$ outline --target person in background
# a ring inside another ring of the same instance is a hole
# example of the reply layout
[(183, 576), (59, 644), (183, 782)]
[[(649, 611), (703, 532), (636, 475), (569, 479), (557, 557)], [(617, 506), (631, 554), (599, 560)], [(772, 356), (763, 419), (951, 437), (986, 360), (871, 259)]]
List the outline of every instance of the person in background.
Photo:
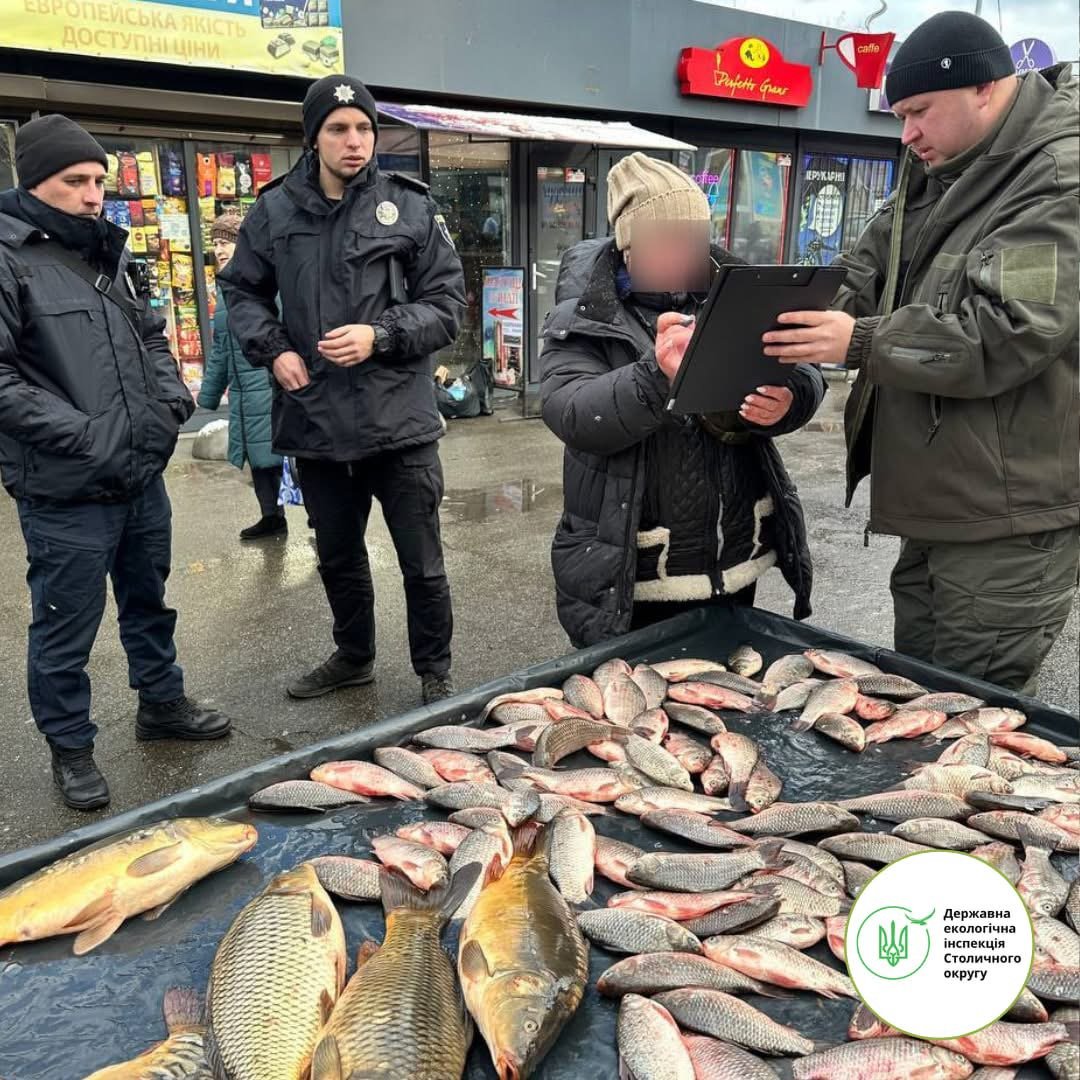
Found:
[[(288, 528), (284, 509), (278, 502), (282, 473), (282, 458), (273, 452), (271, 442), (272, 381), (269, 371), (246, 362), (236, 337), (229, 330), (226, 303), (219, 285), (214, 317), (213, 347), (206, 365), (198, 401), (201, 407), (213, 411), (217, 409), (225, 391), (229, 390), (229, 460), (238, 470), (249, 464), (261, 514), (260, 521), (240, 531), (240, 539), (246, 541), (287, 534)], [(223, 270), (233, 256), (242, 218), (238, 214), (226, 212), (214, 221), (211, 234), (218, 271)]]
[(195, 408), (164, 336), (164, 323), (132, 285), (126, 233), (102, 217), (107, 158), (99, 142), (67, 117), (52, 113), (20, 126), (15, 138), (19, 187), (0, 193), (0, 465), (4, 486), (16, 501), (26, 543), (32, 615), (27, 666), (29, 699), (34, 720), (51, 748), (53, 777), (66, 804), (83, 811), (108, 804), (109, 789), (93, 758), (96, 727), (90, 719), (91, 685), (85, 669), (105, 610), (107, 579), (111, 578), (131, 687), (139, 692), (136, 739), (214, 740), (230, 733), (230, 719), (187, 698), (173, 640), (177, 614), (164, 603), (171, 558), (171, 508), (162, 475), (176, 445), (179, 428)]
[(810, 615), (811, 566), (801, 505), (772, 439), (806, 424), (821, 403), (825, 387), (819, 370), (805, 365), (794, 369), (784, 386), (763, 386), (745, 399), (739, 412), (683, 417), (666, 412), (670, 388), (692, 334), (693, 316), (708, 285), (710, 265), (742, 261), (709, 242), (709, 201), (695, 182), (673, 165), (636, 152), (614, 165), (608, 176), (608, 216), (615, 237), (581, 242), (563, 255), (554, 308), (545, 322), (541, 369), (542, 412), (546, 424), (564, 443), (564, 508), (552, 547), (559, 619), (575, 647), (589, 645), (703, 604), (753, 604), (757, 579), (777, 565), (795, 592), (795, 617)]
[(1067, 619), (1074, 598), (1080, 554), (1080, 398), (1078, 394), (1078, 297), (1080, 158), (1077, 82), (1068, 63), (1016, 77), (1009, 49), (990, 24), (965, 11), (939, 12), (917, 28), (898, 49), (887, 77), (886, 94), (902, 124), (903, 155), (896, 192), (837, 266), (847, 268), (846, 280), (830, 313), (790, 313), (785, 319), (806, 326), (766, 334), (766, 352), (792, 363), (839, 363), (859, 373), (847, 405), (848, 505), (861, 478), (871, 475), (868, 531), (900, 536), (900, 555), (891, 577), (896, 651), (950, 670), (1033, 694), (1039, 668)]

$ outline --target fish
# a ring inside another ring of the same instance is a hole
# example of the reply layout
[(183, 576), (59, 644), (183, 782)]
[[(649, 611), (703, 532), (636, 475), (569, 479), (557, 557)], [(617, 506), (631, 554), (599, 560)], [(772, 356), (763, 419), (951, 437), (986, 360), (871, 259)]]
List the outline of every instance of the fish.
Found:
[(459, 1080), (463, 1072), (472, 1032), (455, 977), (454, 966), (441, 945), (441, 935), (449, 917), (481, 870), (471, 863), (449, 881), (424, 894), (394, 871), (382, 872), (381, 895), (387, 928), (382, 942), (376, 949), (366, 949), (321, 1032), (312, 1057), (311, 1080), (344, 1080), (348, 1077), (379, 1075), (428, 1078), (432, 1080)]
[(1016, 731), (990, 733), (989, 738), (992, 745), (1005, 748), (1018, 754), (1051, 764), (1065, 764), (1069, 759), (1064, 750), (1050, 741), (1028, 733)]
[(750, 677), (760, 672), (764, 665), (762, 656), (749, 644), (742, 644), (736, 648), (726, 662), (729, 669), (744, 677)]
[(829, 999), (835, 999), (842, 996), (858, 999), (856, 990), (848, 977), (792, 947), (777, 941), (758, 936), (711, 937), (702, 943), (707, 958), (730, 967), (750, 977), (788, 989), (811, 991)]
[(720, 991), (697, 988), (686, 988), (662, 993), (653, 999), (666, 1008), (681, 1027), (740, 1045), (748, 1049), (771, 1055), (807, 1055), (815, 1048), (813, 1042), (795, 1030), (779, 1023), (740, 999)]
[(712, 736), (710, 743), (713, 750), (722, 761), (728, 777), (728, 797), (734, 809), (738, 810), (747, 809), (746, 794), (747, 785), (760, 756), (760, 748), (750, 737), (734, 732), (726, 732)]
[(548, 699), (543, 705), (546, 719), (556, 723), (572, 718), (587, 720), (599, 719), (586, 709), (575, 706), (564, 700), (554, 699)]
[(669, 689), (669, 698), (677, 703), (690, 704), (712, 709), (725, 709), (746, 713), (764, 712), (764, 705), (745, 695), (711, 683), (697, 682), (685, 682), (672, 685)]
[(832, 916), (824, 921), (827, 943), (834, 956), (846, 965), (846, 955), (845, 940), (848, 915)]
[(579, 811), (587, 816), (592, 817), (612, 816), (612, 811), (602, 804), (592, 803), (562, 795), (544, 792), (539, 793), (540, 809), (531, 816), (541, 824), (548, 824), (560, 810), (569, 808)]
[(358, 761), (331, 761), (318, 766), (309, 774), (312, 781), (324, 783), (342, 790), (373, 797), (386, 797), (407, 801), (424, 798), (424, 790), (416, 785), (409, 782), (389, 770), (370, 762)]
[(844, 886), (812, 860), (784, 850), (781, 855), (786, 865), (777, 872), (777, 876), (789, 878), (808, 886), (821, 894), (843, 900), (847, 896)]
[(916, 1077), (920, 1080), (959, 1080), (972, 1075), (973, 1067), (965, 1056), (942, 1046), (903, 1036), (894, 1036), (849, 1042), (802, 1058), (792, 1064), (792, 1080), (908, 1080)]
[(903, 710), (911, 709), (943, 712), (948, 716), (953, 716), (975, 711), (986, 706), (986, 701), (971, 695), (949, 692), (942, 693), (928, 693), (907, 701), (899, 707)]
[(38, 940), (74, 933), (73, 954), (82, 956), (109, 939), (126, 919), (139, 915), (149, 920), (159, 918), (192, 884), (232, 863), (255, 845), (258, 835), (254, 826), (219, 818), (178, 818), (154, 823), (71, 853), (0, 891), (0, 945)]
[(425, 796), (427, 802), (445, 809), (457, 811), (481, 807), (500, 809), (508, 805), (513, 793), (495, 784), (463, 781), (443, 785), (437, 788), (429, 789)]
[(613, 769), (595, 768), (586, 768), (574, 770), (551, 770), (528, 767), (520, 773), (523, 777), (534, 782), (542, 790), (591, 802), (607, 803), (614, 802), (621, 796), (637, 789), (627, 776)]
[[(1045, 1059), (1046, 1064), (1056, 1080), (1080, 1080), (1080, 1044), (1075, 1040), (1060, 1043), (1052, 1049)], [(1080, 1021), (1080, 1010), (1073, 1005), (1055, 1010), (1051, 1017), (1052, 1022), (1063, 1023), (1073, 1032)]]
[(440, 784), (467, 782), (495, 784), (495, 776), (489, 766), (479, 757), (473, 753), (444, 749), (429, 749), (421, 751), (420, 756), (428, 761), (441, 779)]
[(506, 821), (500, 810), (490, 807), (475, 807), (453, 812), (448, 816), (448, 821), (474, 831), (486, 825)]
[(878, 721), (890, 718), (897, 710), (897, 706), (893, 703), (859, 693), (854, 706), (854, 712), (860, 719), (868, 721)]
[(935, 739), (950, 739), (973, 733), (989, 733), (1015, 730), (1026, 723), (1026, 715), (1019, 710), (1001, 708), (981, 707), (954, 716), (933, 734)]
[(860, 821), (854, 814), (835, 803), (819, 802), (785, 803), (777, 802), (759, 814), (727, 823), (727, 827), (735, 832), (750, 835), (790, 837), (805, 833), (848, 832), (860, 830)]
[(707, 815), (691, 811), (675, 809), (646, 811), (640, 818), (644, 825), (679, 837), (704, 847), (713, 848), (724, 848), (752, 846), (754, 842), (752, 838), (727, 828), (724, 824)]
[(546, 699), (542, 702), (538, 703), (518, 702), (510, 701), (495, 706), (487, 718), (494, 721), (500, 726), (523, 721), (530, 722), (544, 722), (549, 716), (547, 709), (549, 702), (557, 699)]
[(479, 872), (459, 900), (450, 917), (456, 923), (462, 923), (472, 910), (488, 877), (501, 874), (510, 863), (513, 853), (513, 840), (505, 819), (501, 818), (497, 821), (489, 822), (473, 832), (465, 839), (451, 858), (449, 865), (449, 873), (452, 879), (466, 867), (474, 864), (479, 867)]
[(882, 1039), (899, 1037), (902, 1033), (890, 1026), (873, 1014), (865, 1004), (860, 1004), (856, 1009), (849, 1023), (847, 1035), (849, 1040), (854, 1041), (869, 1039)]
[(693, 779), (674, 756), (662, 747), (634, 733), (628, 733), (625, 738), (624, 747), (628, 761), (646, 776), (656, 785), (676, 788), (689, 792), (694, 792)]
[(248, 800), (248, 805), (252, 810), (278, 812), (288, 811), (307, 812), (322, 812), (348, 805), (367, 803), (369, 799), (365, 796), (342, 790), (324, 783), (319, 783), (309, 780), (293, 780), (273, 784), (254, 793)]
[(702, 987), (730, 993), (751, 992), (773, 996), (775, 991), (767, 985), (699, 955), (685, 952), (654, 952), (631, 956), (617, 962), (599, 976), (595, 985), (602, 996), (618, 998), (628, 994), (650, 995), (686, 987)]
[(630, 676), (633, 670), (631, 665), (621, 658), (615, 658), (602, 663), (594, 672), (592, 678), (599, 688), (602, 694), (606, 691), (607, 687), (614, 678), (619, 675)]
[(845, 860), (840, 863), (844, 871), (845, 888), (848, 894), (853, 898), (857, 896), (877, 871), (861, 863)]
[(967, 793), (966, 800), (975, 810), (1010, 810), (1031, 813), (1049, 808), (1052, 804), (1048, 799), (1012, 794), (997, 794), (988, 791), (972, 790)]
[(735, 904), (723, 906), (699, 917), (682, 921), (685, 927), (700, 938), (722, 934), (746, 933), (776, 917), (780, 909), (780, 900), (773, 897), (757, 895), (751, 899)]
[(849, 906), (846, 900), (824, 894), (792, 878), (766, 872), (760, 872), (734, 883), (738, 890), (748, 889), (780, 900), (779, 914), (798, 914), (821, 918), (833, 916), (847, 910)]
[(629, 729), (636, 734), (656, 744), (661, 745), (669, 729), (669, 719), (666, 713), (660, 707), (650, 709), (634, 718)]
[(644, 787), (619, 797), (614, 804), (616, 809), (623, 812), (640, 816), (651, 810), (664, 810), (673, 809), (710, 814), (720, 811), (730, 811), (731, 806), (728, 800), (664, 787)]
[(825, 937), (826, 931), (825, 921), (820, 918), (791, 913), (776, 915), (767, 921), (751, 929), (742, 931), (741, 935), (748, 938), (762, 938), (783, 944), (799, 950), (811, 948)]
[(573, 674), (562, 685), (563, 699), (570, 705), (583, 710), (587, 712), (597, 719), (604, 715), (604, 707), (603, 692), (600, 687), (593, 679), (581, 674)]
[(375, 763), (396, 774), (415, 786), (426, 789), (440, 785), (446, 780), (434, 766), (433, 762), (421, 754), (408, 748), (394, 746), (374, 749)]
[(238, 913), (220, 942), (212, 962), (206, 996), (206, 1051), (213, 1076), (238, 1080), (301, 1080), (309, 1075), (311, 1060), (321, 1029), (328, 1020), (345, 983), (346, 966), (345, 937), (340, 918), (310, 864), (303, 864), (278, 876)]
[(803, 653), (811, 662), (816, 670), (824, 674), (843, 679), (856, 678), (866, 675), (879, 675), (883, 674), (876, 665), (842, 652), (816, 649), (809, 649)]
[(704, 772), (714, 757), (711, 748), (680, 732), (669, 731), (663, 738), (661, 745), (678, 760), (685, 770), (692, 775), (699, 775)]
[(522, 777), (521, 772), (529, 763), (515, 754), (509, 754), (504, 750), (490, 750), (487, 756), (487, 767), (491, 770), (487, 779), (480, 783), (495, 783), (509, 791), (516, 793), (528, 791), (536, 791), (536, 785)]
[(731, 884), (750, 872), (767, 867), (779, 867), (781, 843), (776, 840), (765, 840), (751, 848), (730, 854), (704, 853), (685, 855), (662, 852), (645, 854), (629, 871), (627, 876), (633, 883), (652, 888), (695, 893), (728, 889)]
[[(561, 699), (563, 695), (562, 690), (548, 687), (540, 687), (527, 690), (514, 691), (497, 696), (489, 701), (480, 715), (478, 720), (478, 724), (483, 724), (497, 707), (506, 703), (523, 704), (541, 704), (546, 700), (554, 698)], [(497, 747), (488, 747), (492, 749)]]
[(1013, 792), (1021, 797), (1050, 799), (1065, 804), (1071, 804), (1073, 815), (1076, 811), (1076, 804), (1080, 803), (1080, 774), (1075, 773), (1070, 777), (1058, 777), (1053, 775), (1027, 774), (1012, 781)]
[(665, 916), (679, 922), (699, 918), (720, 908), (739, 904), (754, 898), (754, 893), (723, 890), (704, 891), (691, 893), (674, 891), (638, 890), (610, 896), (607, 907), (636, 910)]
[(516, 728), (507, 725), (489, 729), (457, 725), (443, 725), (415, 733), (412, 737), (414, 742), (426, 747), (437, 749), (462, 751), (473, 753), (485, 753), (497, 749), (505, 749), (515, 745), (517, 738)]
[(768, 766), (760, 756), (747, 782), (744, 799), (752, 814), (757, 814), (775, 803), (782, 791), (782, 780)]
[(524, 1080), (532, 1075), (580, 1004), (588, 977), (588, 947), (571, 910), (550, 881), (548, 857), (549, 827), (530, 822), (515, 830), (512, 860), (500, 876), (487, 879), (462, 928), (458, 958), (459, 977), (467, 1006), (486, 1043), (499, 1080)]
[(887, 834), (875, 833), (852, 832), (825, 838), (818, 843), (820, 847), (838, 856), (862, 862), (889, 864), (906, 855), (934, 849), (925, 845), (912, 843)]
[(997, 810), (975, 814), (967, 820), (968, 825), (993, 836), (1017, 842), (1019, 841), (1018, 826), (1026, 822), (1030, 825), (1033, 841), (1054, 851), (1065, 852), (1077, 852), (1080, 848), (1080, 838), (1061, 829), (1050, 821), (1020, 811), (1006, 810)]
[(1056, 917), (1064, 907), (1069, 891), (1069, 884), (1053, 866), (1050, 859), (1050, 849), (1041, 846), (1026, 822), (1018, 825), (1018, 837), (1024, 845), (1025, 855), (1020, 879), (1016, 887), (1032, 916), (1043, 916)]
[(320, 883), (327, 892), (337, 897), (356, 902), (379, 900), (381, 896), (380, 879), (381, 865), (375, 861), (345, 856), (320, 856), (307, 860), (307, 864), (313, 868)]
[(658, 708), (667, 696), (668, 682), (662, 675), (649, 665), (645, 664), (639, 664), (633, 670), (630, 677), (644, 694), (646, 705), (646, 710), (653, 710)]
[[(1041, 999), (1054, 1002), (1075, 1003), (1080, 997), (1080, 966), (1044, 965), (1034, 970), (1028, 980), (1027, 987)], [(1074, 1033), (1073, 1038), (1074, 1044), (1077, 1037)]]
[(725, 723), (717, 714), (702, 706), (668, 700), (664, 703), (663, 707), (670, 719), (703, 734), (711, 735), (723, 732), (727, 730)]
[(773, 662), (765, 671), (761, 680), (762, 689), (767, 693), (777, 694), (798, 682), (810, 678), (815, 670), (811, 661), (800, 653), (786, 655)]
[(677, 922), (664, 916), (623, 907), (584, 911), (578, 915), (577, 920), (582, 932), (594, 943), (609, 951), (632, 954), (680, 952), (702, 954), (702, 946), (700, 940)]
[(817, 845), (806, 843), (790, 838), (784, 838), (782, 850), (786, 854), (798, 856), (814, 863), (838, 885), (843, 886), (845, 882), (844, 868), (835, 856), (821, 849)]
[(779, 692), (775, 697), (772, 704), (772, 709), (776, 712), (782, 712), (804, 708), (814, 690), (823, 685), (824, 681), (817, 678), (807, 678), (791, 685)]
[(685, 1033), (683, 1039), (695, 1068), (695, 1080), (779, 1080), (779, 1074), (768, 1064), (752, 1054), (731, 1043), (706, 1036)]
[(1050, 917), (1037, 917), (1032, 920), (1035, 938), (1036, 968), (1043, 967), (1049, 964), (1060, 967), (1080, 967), (1080, 935), (1058, 920)]
[(1031, 990), (1025, 987), (1004, 1018), (1015, 1022), (1036, 1023), (1043, 1023), (1050, 1019), (1047, 1008)]
[(645, 852), (641, 848), (597, 834), (594, 861), (595, 869), (610, 881), (629, 889), (639, 888), (627, 879), (626, 872)]
[(882, 673), (857, 676), (856, 681), (861, 694), (879, 697), (895, 698), (899, 700), (911, 700), (927, 694), (926, 689), (917, 683), (899, 675)]
[(507, 740), (512, 739), (511, 748), (530, 753), (535, 749), (536, 740), (545, 728), (553, 722), (550, 718), (546, 718), (542, 721), (518, 721), (507, 723), (500, 727), (488, 729), (492, 735), (503, 737)]
[(511, 794), (510, 799), (500, 808), (508, 824), (514, 828), (534, 818), (542, 806), (539, 794), (533, 791), (519, 791)]
[(168, 1037), (130, 1061), (105, 1067), (92, 1073), (86, 1080), (153, 1080), (157, 1077), (167, 1077), (173, 1080), (213, 1080), (205, 1058), (203, 1006), (201, 995), (194, 989), (171, 988), (164, 995), (163, 1010)]
[(934, 1044), (964, 1055), (971, 1062), (981, 1065), (1020, 1065), (1046, 1056), (1053, 1047), (1071, 1038), (1069, 1027), (1062, 1023), (1020, 1024), (1003, 1021), (997, 1021), (970, 1035), (954, 1039), (932, 1039)]
[(1022, 871), (1012, 846), (1007, 843), (996, 841), (971, 850), (970, 854), (982, 860), (996, 869), (1014, 885), (1019, 881)]
[(538, 738), (532, 761), (534, 767), (549, 769), (554, 767), (560, 760), (592, 744), (610, 740), (622, 744), (627, 737), (627, 733), (604, 721), (572, 718), (549, 726)]
[(621, 1001), (616, 1026), (616, 1034), (621, 1073), (637, 1080), (695, 1080), (695, 1070), (689, 1053), (682, 1040), (680, 1029), (666, 1009), (648, 998), (628, 993)]
[(764, 701), (772, 697), (759, 682), (732, 671), (721, 672), (709, 672), (699, 675), (695, 681), (720, 687), (746, 696)]
[(550, 823), (549, 854), (551, 876), (563, 898), (571, 904), (585, 904), (593, 893), (596, 850), (596, 832), (589, 819), (578, 811), (568, 809), (559, 813)]
[(837, 805), (847, 810), (872, 816), (880, 820), (897, 821), (931, 817), (952, 820), (962, 820), (971, 815), (972, 809), (963, 798), (946, 793), (915, 790), (886, 791), (860, 797), (838, 800)]
[(423, 821), (397, 828), (395, 834), (398, 838), (429, 847), (445, 857), (452, 855), (472, 830), (463, 826), (443, 821)]
[(625, 728), (638, 715), (646, 710), (647, 706), (646, 696), (629, 675), (616, 675), (604, 689), (604, 713), (611, 722)]
[(1067, 920), (1074, 930), (1080, 932), (1080, 877), (1073, 879), (1070, 885), (1069, 892), (1064, 908)]
[(791, 724), (792, 730), (801, 731), (810, 729), (820, 716), (834, 714), (845, 715), (853, 710), (859, 697), (857, 685), (852, 678), (824, 683), (813, 689), (810, 694), (799, 718)]
[(726, 670), (723, 664), (708, 660), (694, 659), (677, 659), (651, 664), (651, 667), (670, 683), (684, 682), (690, 680), (703, 673)]
[(866, 736), (864, 727), (855, 719), (847, 715), (827, 713), (817, 718), (814, 724), (814, 730), (818, 731), (856, 753), (860, 753), (866, 748)]
[(947, 721), (946, 713), (939, 711), (918, 709), (905, 707), (894, 714), (890, 719), (870, 724), (866, 730), (866, 741), (868, 745), (886, 742), (898, 738), (914, 738), (934, 731)]
[(965, 764), (988, 769), (991, 753), (991, 746), (987, 732), (975, 731), (963, 735), (944, 749), (937, 759), (937, 764), (942, 766), (956, 764)]
[(730, 779), (727, 767), (722, 756), (714, 755), (707, 767), (700, 775), (700, 781), (702, 789), (706, 795), (718, 797), (727, 792)]
[(895, 826), (892, 830), (892, 834), (910, 842), (935, 848), (957, 851), (968, 851), (991, 842), (991, 838), (985, 834), (954, 821), (932, 817), (910, 819)]
[(999, 794), (1011, 794), (1013, 785), (989, 769), (962, 763), (949, 764), (931, 764), (917, 770), (915, 774), (899, 786), (905, 789), (942, 792), (965, 798), (971, 791), (988, 791)]
[(374, 854), (386, 866), (399, 870), (416, 888), (427, 891), (436, 886), (444, 884), (450, 879), (447, 860), (438, 852), (424, 845), (394, 836), (381, 836), (373, 839), (371, 843)]

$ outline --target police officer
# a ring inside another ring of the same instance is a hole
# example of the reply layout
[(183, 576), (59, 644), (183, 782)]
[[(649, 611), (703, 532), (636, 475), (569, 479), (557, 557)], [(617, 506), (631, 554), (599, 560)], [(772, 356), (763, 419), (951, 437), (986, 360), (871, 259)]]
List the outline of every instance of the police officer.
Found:
[(15, 499), (26, 544), (33, 619), (29, 632), (28, 680), (31, 711), (52, 752), (54, 778), (67, 805), (87, 811), (109, 803), (108, 787), (93, 758), (96, 728), (90, 719), (91, 685), (85, 669), (105, 609), (107, 577), (111, 577), (132, 688), (139, 691), (136, 738), (216, 739), (229, 733), (229, 719), (186, 698), (174, 642), (176, 613), (163, 602), (171, 555), (171, 510), (162, 475), (193, 404), (163, 334), (164, 325), (132, 286), (124, 231), (102, 218), (107, 155), (94, 138), (68, 118), (53, 113), (21, 126), (16, 136), (16, 166), (21, 186), (0, 193), (0, 463), (4, 486)]
[(405, 584), (411, 661), (421, 680), (424, 703), (450, 696), (451, 598), (444, 567), (438, 513), (444, 486), (436, 442), (444, 430), (435, 404), (431, 354), (455, 340), (464, 304), (463, 271), (446, 226), (422, 182), (379, 171), (375, 157), (378, 126), (375, 101), (361, 81), (343, 74), (314, 82), (302, 104), (307, 153), (285, 178), (265, 188), (243, 224), (234, 256), (221, 277), (231, 324), (249, 362), (271, 368), (274, 376), (273, 445), (276, 453), (296, 457), (307, 509), (314, 525), (321, 574), (334, 618), (335, 653), (287, 689), (294, 698), (310, 698), (373, 681), (375, 653), (374, 592), (364, 536), (373, 498), (379, 499), (397, 553)]

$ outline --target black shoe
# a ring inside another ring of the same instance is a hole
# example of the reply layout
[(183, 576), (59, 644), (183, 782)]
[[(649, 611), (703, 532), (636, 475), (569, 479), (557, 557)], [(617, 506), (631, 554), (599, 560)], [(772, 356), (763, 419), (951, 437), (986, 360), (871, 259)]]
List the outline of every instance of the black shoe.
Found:
[(423, 704), (428, 705), (434, 704), (453, 696), (455, 691), (452, 679), (449, 673), (441, 674), (425, 673), (422, 677), (422, 690)]
[(73, 750), (51, 747), (53, 778), (67, 806), (80, 810), (94, 810), (106, 806), (110, 799), (108, 786), (94, 760), (92, 746)]
[(184, 696), (169, 702), (155, 703), (140, 701), (136, 722), (136, 739), (144, 741), (171, 739), (194, 741), (203, 741), (221, 738), (229, 734), (232, 722), (216, 710), (204, 707)]
[(287, 520), (284, 514), (275, 514), (262, 517), (258, 523), (242, 530), (239, 535), (242, 541), (260, 539), (283, 534), (287, 534), (288, 530)]
[(374, 661), (358, 662), (338, 650), (326, 661), (288, 687), (287, 692), (290, 697), (301, 699), (309, 699), (327, 694), (340, 688), (367, 685), (374, 681)]

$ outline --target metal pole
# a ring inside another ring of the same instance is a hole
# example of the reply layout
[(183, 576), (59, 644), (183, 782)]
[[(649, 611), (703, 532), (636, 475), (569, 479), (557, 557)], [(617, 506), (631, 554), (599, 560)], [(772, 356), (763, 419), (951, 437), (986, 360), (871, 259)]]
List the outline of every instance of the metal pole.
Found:
[(975, 14), (980, 17), (982, 13), (983, 0), (976, 0)]

